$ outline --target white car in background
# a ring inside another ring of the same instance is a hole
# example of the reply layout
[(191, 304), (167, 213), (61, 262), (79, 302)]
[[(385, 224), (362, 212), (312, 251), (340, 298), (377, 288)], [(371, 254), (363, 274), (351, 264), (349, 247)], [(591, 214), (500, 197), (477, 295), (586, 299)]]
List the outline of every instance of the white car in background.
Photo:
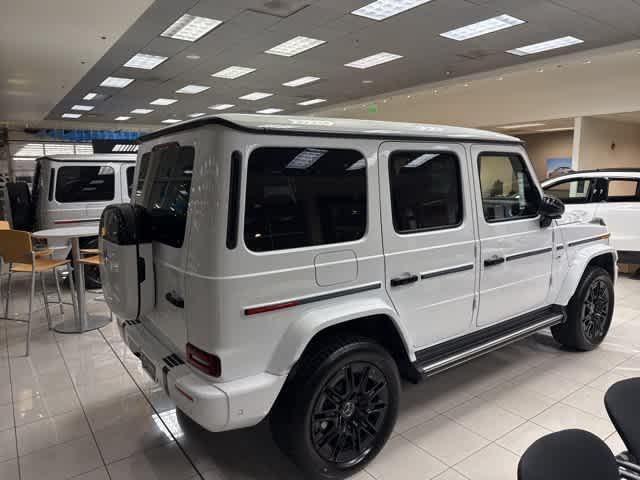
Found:
[(640, 263), (640, 168), (618, 168), (574, 172), (570, 174), (552, 178), (542, 183), (545, 193), (553, 196), (563, 201), (569, 214), (602, 218), (610, 230), (612, 244), (618, 251), (619, 260), (623, 263)]

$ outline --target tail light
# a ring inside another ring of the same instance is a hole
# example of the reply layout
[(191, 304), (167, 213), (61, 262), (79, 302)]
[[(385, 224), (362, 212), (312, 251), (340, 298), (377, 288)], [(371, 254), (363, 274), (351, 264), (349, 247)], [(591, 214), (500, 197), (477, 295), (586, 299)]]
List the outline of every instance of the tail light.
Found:
[(213, 377), (221, 377), (221, 361), (217, 356), (204, 351), (187, 342), (186, 349), (187, 359), (190, 364), (199, 370)]

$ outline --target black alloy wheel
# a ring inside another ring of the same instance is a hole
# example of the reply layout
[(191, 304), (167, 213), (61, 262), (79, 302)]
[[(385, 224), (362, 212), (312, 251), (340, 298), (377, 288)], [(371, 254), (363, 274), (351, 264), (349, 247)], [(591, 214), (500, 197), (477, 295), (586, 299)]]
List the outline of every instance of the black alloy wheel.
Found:
[(591, 343), (600, 343), (605, 336), (608, 324), (610, 299), (609, 291), (603, 279), (596, 279), (589, 287), (582, 309), (582, 322), (585, 336)]

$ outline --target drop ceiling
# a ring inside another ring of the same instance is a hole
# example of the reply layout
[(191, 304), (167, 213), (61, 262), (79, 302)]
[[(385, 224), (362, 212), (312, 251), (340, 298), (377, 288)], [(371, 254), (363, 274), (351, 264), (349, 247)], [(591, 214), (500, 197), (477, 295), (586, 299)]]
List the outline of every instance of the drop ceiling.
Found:
[[(77, 104), (90, 104), (96, 107), (69, 124), (85, 122), (113, 122), (117, 116), (130, 116), (131, 120), (116, 122), (121, 129), (128, 123), (156, 125), (169, 118), (184, 120), (192, 113), (214, 113), (207, 107), (217, 104), (234, 104), (227, 112), (251, 112), (271, 108), (283, 109), (285, 113), (306, 113), (315, 107), (297, 105), (307, 100), (318, 98), (327, 99), (327, 106), (417, 85), (525, 63), (559, 55), (640, 39), (640, 0), (441, 0), (434, 0), (380, 22), (349, 13), (371, 2), (366, 0), (156, 0), (149, 8), (48, 114), (47, 119), (55, 121)], [(526, 22), (515, 27), (460, 42), (439, 36), (443, 32), (506, 13)], [(163, 31), (185, 13), (220, 20), (222, 24), (194, 43), (160, 36)], [(568, 35), (580, 38), (584, 43), (557, 50), (521, 57), (505, 53), (511, 49)], [(323, 40), (323, 44), (291, 57), (266, 54), (266, 50), (298, 35)], [(347, 68), (345, 64), (380, 52), (398, 54), (402, 58), (367, 69)], [(169, 58), (150, 71), (122, 66), (139, 52)], [(214, 77), (210, 75), (230, 66), (254, 67), (254, 72), (233, 80)], [(136, 79), (124, 89), (100, 87), (100, 83), (108, 76)], [(321, 79), (298, 87), (288, 87), (281, 84), (306, 76), (313, 76)], [(209, 86), (207, 90), (194, 95), (175, 93), (186, 85)], [(264, 92), (274, 94), (257, 101), (238, 99), (252, 92)], [(149, 106), (156, 98), (177, 99), (175, 103), (165, 106)], [(145, 115), (131, 114), (132, 109), (153, 108), (153, 112)], [(81, 100), (90, 91), (101, 95), (89, 103)]]

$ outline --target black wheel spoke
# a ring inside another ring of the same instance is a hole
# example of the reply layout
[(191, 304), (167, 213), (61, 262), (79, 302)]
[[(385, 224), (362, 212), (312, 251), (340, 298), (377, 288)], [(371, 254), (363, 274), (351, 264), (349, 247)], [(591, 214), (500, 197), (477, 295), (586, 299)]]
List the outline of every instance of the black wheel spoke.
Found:
[(340, 406), (343, 400), (343, 397), (338, 392), (337, 393), (333, 387), (327, 387), (324, 392), (328, 399), (338, 407)]
[(604, 281), (600, 280), (595, 280), (590, 286), (583, 305), (583, 318), (582, 323), (585, 337), (592, 342), (600, 342), (606, 331), (606, 324), (609, 316), (610, 302), (610, 297), (608, 288)]
[(353, 371), (350, 364), (345, 367), (345, 380), (346, 386), (345, 388), (346, 396), (349, 397), (354, 393), (355, 386), (354, 382), (354, 378)]

